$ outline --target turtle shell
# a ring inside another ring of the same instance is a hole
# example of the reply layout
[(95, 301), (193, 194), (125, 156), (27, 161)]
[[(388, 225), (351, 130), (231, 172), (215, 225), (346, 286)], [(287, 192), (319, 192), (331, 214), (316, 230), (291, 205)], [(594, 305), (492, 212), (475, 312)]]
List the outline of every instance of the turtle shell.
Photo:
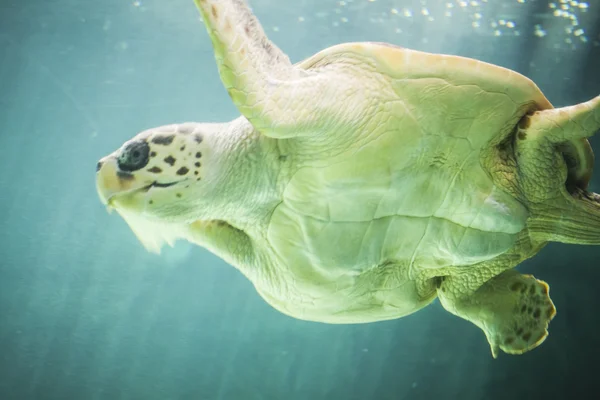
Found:
[[(352, 76), (361, 84), (362, 96), (376, 99), (362, 122), (334, 135), (346, 135), (350, 142), (342, 153), (326, 152), (303, 157), (302, 166), (292, 175), (283, 195), (283, 201), (274, 211), (268, 231), (268, 240), (282, 260), (294, 260), (297, 265), (310, 265), (332, 279), (347, 273), (348, 269), (360, 271), (390, 262), (404, 264), (413, 269), (468, 265), (491, 259), (510, 250), (527, 220), (528, 211), (520, 201), (493, 182), (488, 169), (481, 165), (481, 152), (515, 134), (518, 123), (526, 114), (553, 107), (538, 87), (528, 78), (511, 70), (472, 59), (449, 55), (430, 54), (377, 43), (348, 43), (329, 48), (298, 64), (300, 68), (326, 72), (328, 66), (343, 62), (360, 62), (360, 76)], [(565, 145), (565, 153), (572, 159), (568, 164), (578, 179), (589, 179), (591, 150), (585, 141)], [(353, 107), (348, 103), (340, 103), (340, 107)], [(302, 271), (294, 271), (295, 276), (302, 277)]]

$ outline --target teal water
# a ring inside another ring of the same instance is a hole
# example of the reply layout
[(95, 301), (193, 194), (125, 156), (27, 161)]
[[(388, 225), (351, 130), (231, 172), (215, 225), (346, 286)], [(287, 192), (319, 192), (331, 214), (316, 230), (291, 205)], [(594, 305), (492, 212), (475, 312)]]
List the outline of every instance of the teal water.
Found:
[[(270, 308), (241, 274), (203, 249), (182, 243), (158, 256), (146, 252), (119, 216), (108, 215), (95, 194), (95, 162), (141, 130), (163, 124), (187, 121), (226, 121), (238, 116), (218, 78), (210, 43), (191, 0), (157, 1), (1, 0), (0, 13), (0, 399), (204, 399), (208, 400), (309, 399), (522, 399), (581, 397), (596, 384), (595, 364), (598, 357), (600, 247), (551, 245), (520, 268), (548, 282), (559, 313), (550, 325), (550, 336), (541, 347), (521, 357), (503, 355), (493, 361), (483, 334), (476, 327), (445, 312), (438, 303), (404, 319), (364, 325), (328, 325), (294, 320)], [(536, 0), (490, 2), (354, 0), (255, 0), (250, 2), (271, 38), (296, 62), (334, 43), (355, 40), (384, 41), (411, 48), (471, 56), (517, 70), (533, 78), (556, 106), (578, 103), (600, 94), (600, 4)], [(591, 189), (600, 192), (600, 179), (595, 177)], [(591, 143), (598, 154), (600, 142), (597, 137)]]

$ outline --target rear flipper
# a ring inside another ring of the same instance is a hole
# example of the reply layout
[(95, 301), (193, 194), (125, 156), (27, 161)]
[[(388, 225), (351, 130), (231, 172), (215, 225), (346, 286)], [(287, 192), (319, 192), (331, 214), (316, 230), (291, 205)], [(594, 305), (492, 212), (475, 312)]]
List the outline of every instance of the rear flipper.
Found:
[(461, 277), (452, 277), (444, 281), (438, 291), (441, 302), (447, 310), (459, 316), (472, 322), (483, 330), (490, 344), (493, 357), (496, 358), (500, 349), (508, 354), (521, 354), (538, 346), (544, 341), (548, 334), (547, 328), (549, 323), (557, 312), (549, 296), (549, 286), (544, 282), (536, 279), (530, 275), (523, 275), (514, 270), (508, 270), (488, 280), (472, 294), (465, 296), (460, 295)]

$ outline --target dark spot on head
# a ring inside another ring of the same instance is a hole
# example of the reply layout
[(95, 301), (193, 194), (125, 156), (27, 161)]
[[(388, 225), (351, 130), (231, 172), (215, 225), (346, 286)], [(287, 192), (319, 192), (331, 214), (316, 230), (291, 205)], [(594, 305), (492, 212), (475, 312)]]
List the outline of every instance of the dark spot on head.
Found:
[(96, 166), (96, 172), (98, 172), (101, 168), (103, 164), (101, 161), (99, 161)]
[(128, 181), (134, 179), (134, 176), (130, 173), (121, 171), (117, 171), (117, 175), (119, 179)]
[(197, 143), (201, 143), (203, 140), (203, 138), (201, 134), (196, 134), (195, 133), (194, 138)]
[(519, 328), (516, 330), (516, 334), (520, 336), (523, 332), (523, 328), (519, 327), (521, 328)]
[(181, 198), (182, 196), (182, 194), (180, 193), (176, 193), (176, 197)]
[(537, 319), (539, 318), (541, 314), (541, 310), (538, 308), (534, 311), (533, 316), (536, 320)]
[(193, 128), (194, 129), (192, 124), (186, 124), (182, 125), (179, 125), (178, 128), (178, 132), (184, 134), (189, 134), (193, 132)]
[(250, 25), (246, 25), (244, 29), (247, 36), (248, 35), (249, 37), (250, 33)]
[(153, 204), (153, 200), (149, 200), (149, 204), (152, 205)]
[(279, 158), (279, 160), (283, 162), (286, 161), (288, 156), (286, 155), (280, 155)]
[(526, 139), (527, 135), (525, 131), (519, 130), (518, 135), (518, 139), (522, 140)]
[(121, 151), (117, 159), (118, 168), (122, 171), (129, 172), (139, 170), (147, 165), (149, 158), (149, 146), (144, 140), (137, 140), (127, 143)]
[(198, 176), (197, 181), (200, 181), (201, 179), (201, 177), (199, 177)]
[(162, 169), (156, 166), (153, 167), (147, 170), (148, 172), (155, 173), (161, 173), (162, 171)]
[(525, 305), (524, 304), (521, 308), (520, 312), (523, 313), (525, 313), (527, 309), (527, 306)]
[(162, 136), (156, 136), (152, 138), (152, 143), (154, 143), (160, 145), (170, 145), (173, 141), (175, 136), (173, 135), (168, 135), (164, 136), (160, 135)]
[(176, 171), (177, 175), (184, 175), (188, 173), (189, 171), (189, 170), (186, 166), (180, 168)]
[(150, 151), (150, 157), (155, 157), (156, 156), (156, 152), (152, 151), (151, 153)]
[(184, 151), (185, 149), (185, 145), (181, 147), (180, 150), (180, 151)]
[(193, 164), (197, 167), (200, 167), (201, 166), (200, 162), (195, 162), (195, 164)]
[(509, 337), (505, 339), (504, 343), (505, 345), (509, 345), (513, 343), (515, 339), (514, 337)]
[(198, 171), (194, 171), (194, 175), (198, 175)]
[(164, 161), (168, 164), (172, 166), (175, 164), (176, 160), (175, 158), (170, 155), (168, 157), (164, 158)]
[(535, 284), (532, 284), (529, 289), (529, 294), (531, 295), (535, 294)]
[(263, 47), (265, 51), (269, 54), (271, 54), (273, 50), (273, 47), (271, 43), (267, 41), (264, 41), (263, 43)]
[(526, 332), (522, 337), (525, 341), (529, 341), (529, 338), (530, 340), (532, 334), (530, 333), (532, 332)]
[(212, 5), (211, 8), (211, 12), (213, 17), (216, 19), (218, 18), (218, 11), (215, 5)]
[(202, 155), (201, 152), (196, 152), (195, 157), (197, 158), (201, 158)]

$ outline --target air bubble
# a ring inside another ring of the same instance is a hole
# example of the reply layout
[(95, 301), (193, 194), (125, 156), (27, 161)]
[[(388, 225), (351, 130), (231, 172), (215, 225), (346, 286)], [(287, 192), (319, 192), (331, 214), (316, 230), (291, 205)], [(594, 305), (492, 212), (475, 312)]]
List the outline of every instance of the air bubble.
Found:
[(534, 27), (534, 35), (538, 37), (545, 37), (547, 34), (547, 32), (538, 24), (537, 23)]

